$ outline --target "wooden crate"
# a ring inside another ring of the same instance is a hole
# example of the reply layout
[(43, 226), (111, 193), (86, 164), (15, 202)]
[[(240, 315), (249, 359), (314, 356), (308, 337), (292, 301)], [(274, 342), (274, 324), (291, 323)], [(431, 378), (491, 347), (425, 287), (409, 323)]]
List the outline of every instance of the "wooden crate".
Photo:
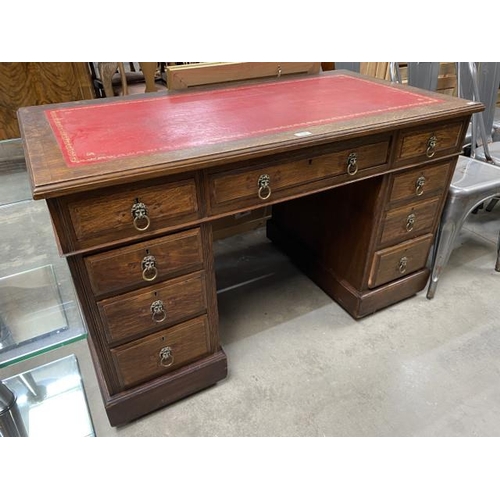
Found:
[(174, 66), (166, 66), (166, 72), (167, 86), (168, 90), (184, 89), (198, 86), (218, 83), (231, 82), (264, 78), (276, 77), (280, 75), (314, 74), (319, 72), (321, 63), (317, 62), (205, 62)]

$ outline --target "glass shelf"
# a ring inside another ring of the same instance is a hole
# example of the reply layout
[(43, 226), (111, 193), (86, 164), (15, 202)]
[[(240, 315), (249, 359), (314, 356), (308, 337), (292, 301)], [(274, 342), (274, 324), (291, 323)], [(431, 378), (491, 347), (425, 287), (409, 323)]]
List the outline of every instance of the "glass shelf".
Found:
[(68, 267), (65, 259), (60, 257), (53, 231), (48, 209), (44, 201), (30, 200), (28, 180), (25, 170), (22, 166), (5, 168), (0, 166), (0, 233), (2, 237), (0, 241), (0, 368), (7, 366), (41, 353), (86, 337), (86, 331)]
[(78, 364), (75, 354), (66, 357), (3, 380), (4, 384), (16, 395), (18, 407), (29, 437), (91, 437), (95, 435)]

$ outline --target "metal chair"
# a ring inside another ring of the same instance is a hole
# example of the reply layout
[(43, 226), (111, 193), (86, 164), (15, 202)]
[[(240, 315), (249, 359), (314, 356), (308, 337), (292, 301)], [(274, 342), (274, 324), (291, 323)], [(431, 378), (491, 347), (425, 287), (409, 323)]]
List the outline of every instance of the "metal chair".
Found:
[[(491, 131), (494, 109), (486, 109), (481, 113), (473, 115), (472, 126), (471, 157), (459, 156), (443, 212), (432, 255), (431, 274), (427, 295), (427, 299), (432, 299), (435, 295), (438, 282), (442, 272), (448, 262), (456, 240), (465, 221), (469, 215), (477, 206), (485, 203), (495, 197), (500, 196), (500, 169), (491, 158), (488, 146), (487, 130)], [(458, 70), (459, 80), (458, 85), (460, 97), (471, 98), (463, 94), (464, 88), (461, 84), (461, 79), (466, 73), (470, 78), (472, 93), (472, 100), (483, 101), (479, 88), (477, 74), (477, 67), (475, 63), (458, 63)], [(498, 70), (491, 71), (488, 82), (484, 81), (482, 86), (483, 94), (487, 94), (489, 84), (491, 92), (498, 92)], [(477, 159), (477, 138), (480, 134), (482, 142), (483, 161)], [(500, 237), (497, 246), (497, 257), (495, 270), (500, 272)], [(485, 126), (483, 114), (489, 121), (491, 115), (491, 121)], [(495, 107), (496, 99), (490, 104), (490, 108)]]
[[(407, 62), (408, 76), (408, 85), (431, 91), (436, 91), (437, 87), (440, 67), (440, 62)], [(389, 70), (391, 81), (398, 83), (402, 83), (402, 79), (399, 67), (399, 63), (395, 62), (389, 62)]]

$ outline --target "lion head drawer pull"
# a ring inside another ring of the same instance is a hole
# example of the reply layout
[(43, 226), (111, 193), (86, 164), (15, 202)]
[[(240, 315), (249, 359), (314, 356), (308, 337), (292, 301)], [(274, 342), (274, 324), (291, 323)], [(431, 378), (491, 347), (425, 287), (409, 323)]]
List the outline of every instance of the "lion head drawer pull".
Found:
[(172, 365), (174, 361), (174, 358), (172, 353), (172, 349), (169, 347), (164, 347), (160, 350), (159, 354), (160, 362), (159, 360), (160, 365), (164, 367), (168, 367)]
[(416, 216), (414, 213), (410, 213), (412, 214), (409, 214), (406, 220), (406, 230), (407, 232), (411, 232), (414, 228), (416, 220)]
[(437, 143), (437, 136), (433, 135), (428, 139), (427, 144), (426, 156), (430, 158), (434, 156), (436, 151), (435, 150)]
[(167, 314), (164, 307), (164, 303), (160, 300), (157, 300), (152, 303), (150, 308), (152, 313), (152, 319), (155, 323), (159, 323), (163, 322), (166, 318)]
[(357, 158), (357, 154), (353, 152), (348, 155), (347, 162), (347, 173), (352, 176), (356, 174), (358, 171)]
[(131, 210), (131, 214), (133, 218), (133, 224), (136, 230), (140, 231), (144, 231), (148, 229), (150, 225), (150, 219), (148, 216), (148, 211), (147, 206), (141, 202), (137, 202), (133, 204)]
[(399, 264), (398, 268), (400, 273), (402, 274), (406, 273), (407, 269), (408, 259), (407, 257), (402, 257), (399, 262)]
[(268, 174), (262, 174), (258, 179), (258, 197), (262, 200), (266, 200), (271, 196), (270, 177)]
[(424, 188), (423, 190), (426, 180), (427, 179), (423, 176), (420, 176), (416, 181), (416, 187), (415, 191), (417, 196), (421, 196), (424, 192)]
[(147, 255), (147, 256), (143, 258), (141, 265), (142, 269), (142, 278), (146, 281), (153, 281), (158, 275), (158, 270), (156, 267), (156, 261), (155, 257), (151, 255)]

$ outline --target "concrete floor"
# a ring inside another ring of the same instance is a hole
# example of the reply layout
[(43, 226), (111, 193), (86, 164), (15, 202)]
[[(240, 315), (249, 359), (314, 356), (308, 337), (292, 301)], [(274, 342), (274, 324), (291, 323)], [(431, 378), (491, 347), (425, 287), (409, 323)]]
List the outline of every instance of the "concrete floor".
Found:
[(120, 428), (112, 428), (107, 421), (86, 341), (79, 341), (0, 370), (1, 379), (73, 353), (77, 355), (96, 436), (500, 436), (500, 324), (497, 301), (500, 291), (500, 274), (494, 271), (496, 241), (498, 236), (500, 203), (491, 214), (483, 212), (470, 218), (438, 287), (435, 300), (427, 301), (425, 292), (364, 319), (355, 321), (297, 269), (267, 241), (262, 230), (216, 242), (221, 341), (228, 358), (229, 374), (227, 379), (210, 388)]

